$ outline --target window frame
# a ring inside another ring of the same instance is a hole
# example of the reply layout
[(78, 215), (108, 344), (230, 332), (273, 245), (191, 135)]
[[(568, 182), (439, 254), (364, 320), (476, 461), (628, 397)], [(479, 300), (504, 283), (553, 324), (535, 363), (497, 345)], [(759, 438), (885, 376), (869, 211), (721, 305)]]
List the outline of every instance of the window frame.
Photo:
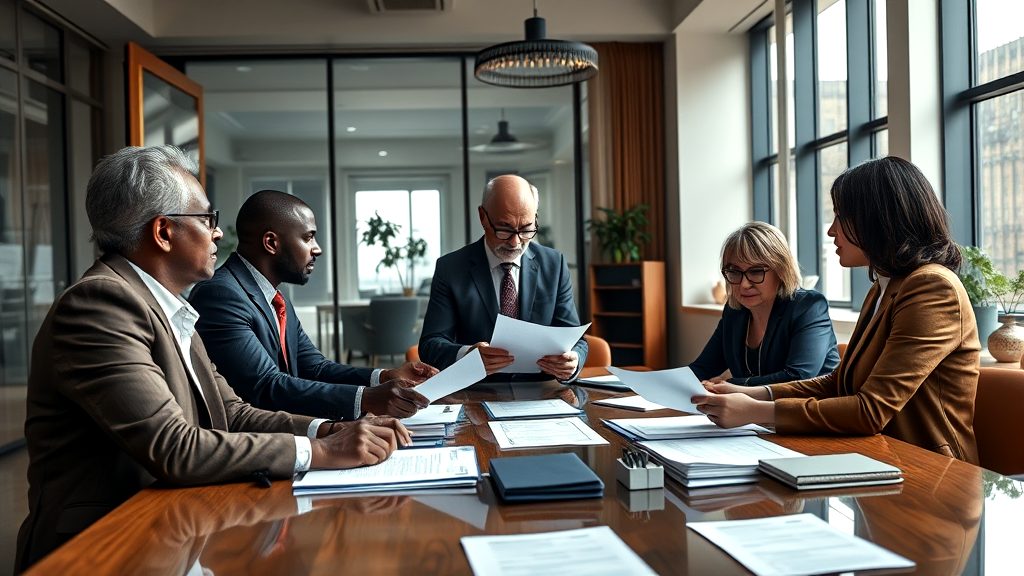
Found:
[[(847, 128), (830, 134), (817, 136), (819, 105), (817, 99), (817, 0), (794, 0), (788, 5), (792, 19), (794, 76), (791, 80), (793, 85), (795, 140), (790, 151), (795, 160), (796, 206), (797, 260), (805, 275), (820, 275), (822, 222), (819, 174), (819, 152), (829, 146), (847, 142), (849, 167), (874, 157), (874, 136), (888, 127), (888, 115), (872, 118), (875, 107), (874, 83), (876, 66), (875, 27), (875, 0), (846, 0), (847, 54)], [(768, 31), (775, 22), (773, 14), (753, 27), (749, 33), (751, 94), (753, 193), (754, 218), (778, 224), (778, 216), (772, 208), (777, 191), (770, 175), (771, 167), (780, 161), (780, 154), (771, 152), (771, 115), (775, 113), (770, 104), (769, 45)], [(851, 296), (849, 301), (829, 301), (832, 306), (859, 310), (871, 284), (866, 269), (853, 269), (851, 273)], [(788, 129), (780, 124), (779, 131)]]

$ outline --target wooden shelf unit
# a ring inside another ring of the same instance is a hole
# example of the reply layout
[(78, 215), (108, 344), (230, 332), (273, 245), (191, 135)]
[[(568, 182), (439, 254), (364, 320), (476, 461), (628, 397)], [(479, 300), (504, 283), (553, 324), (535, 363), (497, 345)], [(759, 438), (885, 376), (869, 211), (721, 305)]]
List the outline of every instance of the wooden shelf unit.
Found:
[(666, 332), (665, 278), (664, 263), (659, 261), (645, 261), (635, 263), (613, 264), (593, 264), (590, 269), (592, 333), (608, 341), (612, 354), (612, 364), (618, 366), (634, 366), (641, 365), (651, 369), (662, 369), (666, 367)]

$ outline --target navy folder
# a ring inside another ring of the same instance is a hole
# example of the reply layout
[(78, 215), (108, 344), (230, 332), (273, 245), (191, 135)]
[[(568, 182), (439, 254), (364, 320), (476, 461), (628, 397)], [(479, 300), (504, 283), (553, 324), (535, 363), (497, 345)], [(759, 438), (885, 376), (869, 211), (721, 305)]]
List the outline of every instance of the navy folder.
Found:
[(604, 483), (574, 452), (542, 455), (496, 458), (490, 459), (490, 474), (501, 498), (509, 502), (523, 502), (568, 499), (597, 498), (603, 495)]

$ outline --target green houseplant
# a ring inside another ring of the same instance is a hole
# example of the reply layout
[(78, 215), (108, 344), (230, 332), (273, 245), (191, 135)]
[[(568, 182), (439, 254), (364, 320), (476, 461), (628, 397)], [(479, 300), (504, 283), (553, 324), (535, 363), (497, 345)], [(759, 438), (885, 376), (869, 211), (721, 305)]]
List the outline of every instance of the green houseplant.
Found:
[(613, 208), (597, 207), (604, 215), (604, 219), (591, 219), (586, 222), (587, 228), (595, 233), (600, 244), (602, 252), (610, 256), (616, 263), (637, 261), (641, 259), (643, 244), (651, 239), (646, 230), (648, 223), (646, 212), (649, 207), (645, 204), (638, 204), (620, 213)]
[(958, 274), (972, 304), (976, 319), (980, 339), (982, 346), (986, 346), (988, 336), (998, 327), (996, 306), (997, 300), (995, 291), (1006, 278), (995, 268), (990, 258), (980, 248), (972, 246), (960, 246), (963, 258), (960, 270)]
[[(427, 244), (425, 240), (416, 238), (410, 234), (402, 244), (398, 244), (401, 225), (385, 220), (376, 211), (374, 216), (366, 221), (367, 229), (363, 232), (361, 242), (369, 246), (380, 245), (384, 250), (384, 255), (376, 267), (378, 273), (381, 267), (395, 268), (404, 296), (412, 296), (414, 289), (414, 265), (417, 259), (421, 259), (426, 255)], [(403, 278), (402, 270), (403, 266), (406, 270), (406, 274)]]

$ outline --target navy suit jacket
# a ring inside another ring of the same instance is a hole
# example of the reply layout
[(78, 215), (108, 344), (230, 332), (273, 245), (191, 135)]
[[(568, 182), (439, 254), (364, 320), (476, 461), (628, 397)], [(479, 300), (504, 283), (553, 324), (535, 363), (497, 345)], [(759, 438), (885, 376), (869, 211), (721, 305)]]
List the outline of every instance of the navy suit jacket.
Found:
[[(431, 288), (431, 292), (418, 348), (421, 360), (441, 369), (453, 364), (461, 347), (491, 340), (499, 308), (483, 238), (437, 260)], [(519, 286), (520, 320), (550, 326), (579, 326), (580, 322), (573, 298), (571, 278), (563, 255), (554, 249), (531, 243), (523, 255)], [(487, 380), (548, 380), (551, 375), (539, 374), (494, 374)], [(583, 367), (588, 349), (585, 340), (581, 338), (572, 348), (579, 356), (579, 366)]]
[(301, 326), (291, 302), (286, 300), (287, 326), (286, 333), (287, 365), (284, 361), (279, 342), (277, 317), (249, 270), (236, 254), (232, 254), (211, 279), (197, 284), (190, 293), (189, 300), (200, 314), (197, 328), (218, 371), (241, 397), (253, 405), (262, 408), (333, 419), (355, 419), (355, 397), (358, 385), (369, 385), (372, 369), (356, 368), (328, 360), (313, 344)]
[(805, 379), (834, 372), (839, 363), (836, 339), (828, 312), (828, 302), (820, 292), (798, 289), (791, 299), (776, 298), (772, 308), (760, 350), (760, 369), (758, 374), (751, 374), (745, 363), (747, 326), (751, 315), (747, 308), (733, 309), (727, 304), (716, 330), (700, 355), (690, 366), (697, 377), (703, 380), (720, 375), (727, 367), (732, 374), (731, 383), (753, 386)]

